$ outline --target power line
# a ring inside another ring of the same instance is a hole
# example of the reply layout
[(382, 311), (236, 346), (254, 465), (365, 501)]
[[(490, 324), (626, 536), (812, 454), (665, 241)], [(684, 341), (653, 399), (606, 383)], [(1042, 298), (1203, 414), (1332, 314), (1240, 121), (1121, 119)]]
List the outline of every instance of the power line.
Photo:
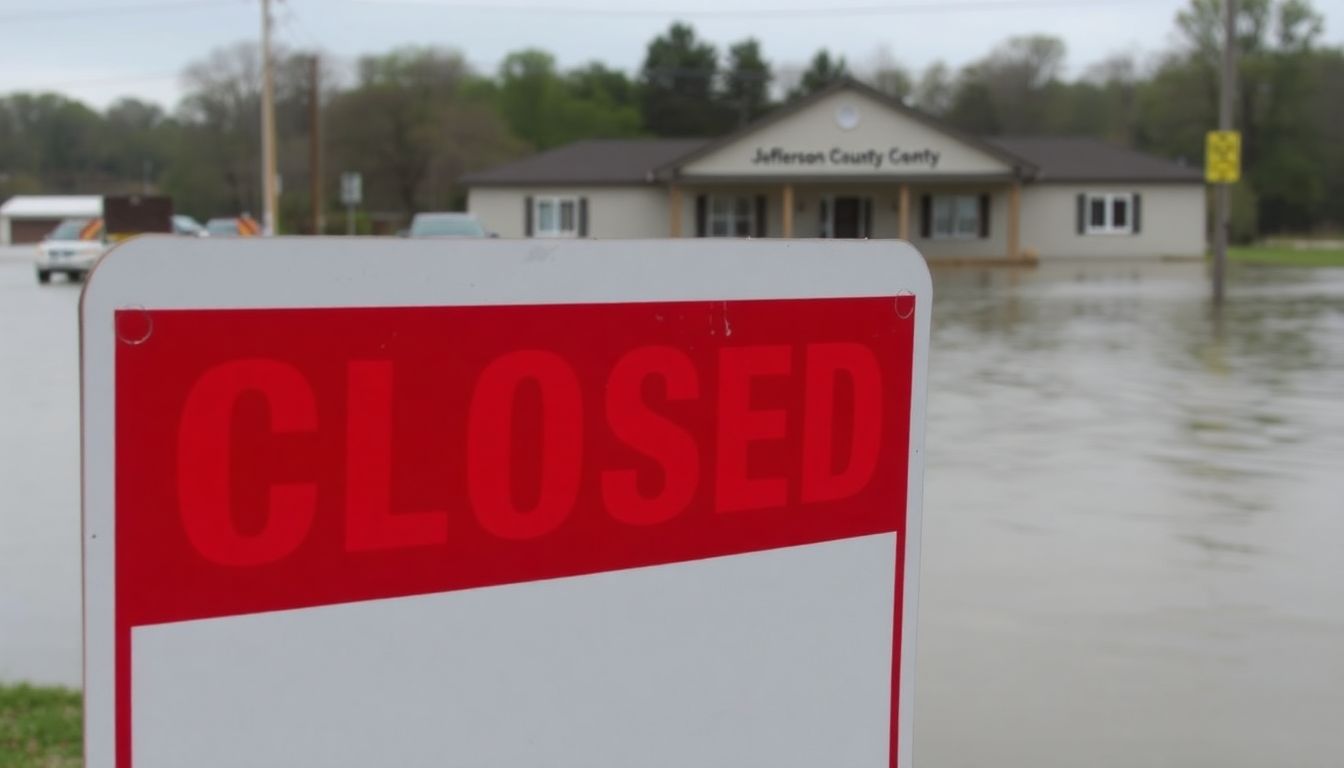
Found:
[(1084, 3), (1073, 0), (968, 0), (964, 2), (940, 2), (932, 0), (894, 4), (817, 7), (782, 7), (739, 9), (646, 9), (611, 6), (553, 5), (534, 3), (466, 3), (449, 0), (345, 0), (350, 3), (369, 6), (403, 6), (475, 12), (543, 14), (557, 14), (569, 16), (600, 16), (642, 18), (678, 17), (683, 18), (809, 18), (847, 16), (879, 16), (922, 13), (962, 13), (970, 11), (1002, 11), (1050, 8), (1067, 8), (1074, 11), (1098, 9), (1108, 6), (1130, 6), (1142, 2), (1163, 2), (1167, 0), (1094, 0)]
[(112, 5), (97, 5), (26, 11), (0, 13), (0, 23), (16, 23), (30, 21), (68, 20), (74, 17), (102, 16), (115, 15), (119, 16), (153, 12), (168, 12), (199, 9), (209, 7), (239, 6), (248, 0), (176, 0), (172, 2), (146, 2)]
[(312, 52), (321, 54), (323, 75), (329, 82), (343, 82), (351, 77), (360, 57), (331, 51), (321, 41), (310, 24), (306, 22), (296, 9), (297, 3), (290, 1), (280, 3), (277, 19), (288, 43), (296, 49), (306, 49)]
[(96, 85), (107, 85), (132, 82), (145, 82), (163, 80), (180, 77), (181, 70), (170, 71), (137, 73), (129, 73), (125, 75), (99, 76), (89, 78), (75, 79), (59, 82), (36, 83), (25, 87), (20, 91), (12, 91), (30, 93), (44, 91), (53, 91), (68, 88)]
[[(300, 43), (307, 46), (316, 51), (322, 48), (321, 44), (302, 21), (296, 11), (293, 2), (284, 2), (279, 5), (280, 13), (278, 19), (283, 29), (292, 35), (291, 40), (296, 43)], [(298, 38), (303, 38), (302, 42)]]

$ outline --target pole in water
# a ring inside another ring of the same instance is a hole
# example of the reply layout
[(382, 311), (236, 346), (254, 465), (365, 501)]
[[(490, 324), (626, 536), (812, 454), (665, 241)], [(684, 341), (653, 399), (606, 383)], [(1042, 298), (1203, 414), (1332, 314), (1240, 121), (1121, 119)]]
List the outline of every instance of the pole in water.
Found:
[[(1237, 0), (1224, 0), (1224, 31), (1219, 108), (1219, 131), (1229, 131), (1233, 130), (1233, 112), (1236, 83), (1236, 26)], [(1223, 182), (1216, 185), (1215, 242), (1213, 268), (1213, 304), (1220, 308), (1224, 299), (1227, 250), (1230, 237), (1231, 201), (1231, 188), (1229, 183)]]

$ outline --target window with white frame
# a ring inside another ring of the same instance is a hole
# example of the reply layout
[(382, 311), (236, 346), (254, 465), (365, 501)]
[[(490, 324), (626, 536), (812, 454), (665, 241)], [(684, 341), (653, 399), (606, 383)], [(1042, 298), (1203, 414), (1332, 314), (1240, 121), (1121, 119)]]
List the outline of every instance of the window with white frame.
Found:
[(755, 234), (755, 206), (753, 198), (747, 195), (730, 196), (720, 195), (712, 195), (709, 200), (706, 234), (712, 237), (749, 237)]
[(979, 238), (981, 231), (981, 209), (979, 197), (975, 195), (937, 195), (932, 198), (932, 216), (931, 237), (938, 239), (962, 239)]
[(1086, 197), (1085, 208), (1085, 226), (1084, 230), (1086, 234), (1129, 234), (1133, 232), (1133, 193), (1088, 193)]
[(577, 197), (539, 197), (534, 200), (534, 213), (535, 221), (534, 234), (538, 237), (577, 237), (579, 228), (578, 220), (579, 216)]

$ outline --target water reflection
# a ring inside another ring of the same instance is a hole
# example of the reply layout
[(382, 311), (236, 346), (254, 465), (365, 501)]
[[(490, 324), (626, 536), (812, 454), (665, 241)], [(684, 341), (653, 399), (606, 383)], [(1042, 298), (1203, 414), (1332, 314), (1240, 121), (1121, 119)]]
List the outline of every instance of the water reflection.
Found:
[(1340, 765), (1344, 742), (1337, 721), (1344, 699), (1344, 513), (1344, 270), (1237, 270), (1221, 322), (1215, 322), (1198, 264), (1055, 265), (1037, 270), (939, 270), (935, 279), (917, 746), (917, 763), (927, 766)]

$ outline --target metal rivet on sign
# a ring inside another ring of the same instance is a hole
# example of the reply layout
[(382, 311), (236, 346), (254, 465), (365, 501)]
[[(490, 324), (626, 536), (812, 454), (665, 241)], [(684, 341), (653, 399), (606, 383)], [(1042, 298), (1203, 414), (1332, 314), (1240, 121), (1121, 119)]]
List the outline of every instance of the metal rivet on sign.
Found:
[(114, 321), (117, 338), (122, 342), (131, 345), (140, 345), (149, 339), (153, 332), (153, 319), (149, 312), (142, 306), (133, 306), (117, 310)]
[(896, 295), (895, 302), (895, 308), (897, 316), (902, 320), (910, 318), (913, 314), (915, 309), (915, 297), (912, 292), (902, 290)]

